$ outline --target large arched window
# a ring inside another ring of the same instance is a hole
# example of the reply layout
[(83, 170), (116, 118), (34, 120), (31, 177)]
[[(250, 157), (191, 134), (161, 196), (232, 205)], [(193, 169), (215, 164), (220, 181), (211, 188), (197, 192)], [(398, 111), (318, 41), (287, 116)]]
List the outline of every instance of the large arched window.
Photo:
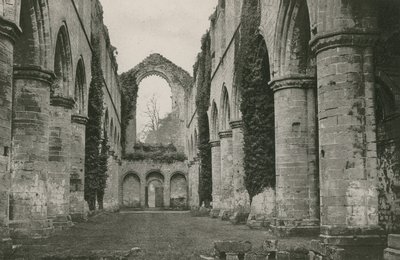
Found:
[(212, 141), (220, 139), (219, 138), (218, 136), (219, 132), (219, 123), (218, 114), (218, 110), (217, 106), (215, 102), (213, 102), (211, 113), (211, 128), (211, 137)]
[(74, 97), (75, 103), (76, 113), (80, 114), (84, 114), (85, 112), (84, 99), (84, 91), (86, 87), (86, 81), (84, 64), (82, 59), (81, 58), (78, 62), (76, 71), (75, 82), (75, 86)]
[(230, 108), (229, 97), (228, 92), (225, 86), (223, 86), (221, 98), (221, 130), (227, 130), (231, 127), (229, 125), (230, 119)]
[(72, 68), (71, 51), (68, 33), (66, 25), (62, 25), (58, 33), (55, 52), (54, 68), (54, 72), (56, 76), (56, 79), (53, 85), (52, 90), (52, 96), (70, 97), (70, 87), (72, 79)]

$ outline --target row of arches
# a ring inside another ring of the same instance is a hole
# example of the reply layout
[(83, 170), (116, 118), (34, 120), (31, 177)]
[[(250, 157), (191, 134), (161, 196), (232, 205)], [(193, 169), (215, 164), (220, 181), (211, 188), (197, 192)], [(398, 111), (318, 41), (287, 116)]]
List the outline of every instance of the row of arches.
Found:
[(186, 176), (184, 173), (178, 172), (173, 173), (168, 180), (160, 171), (151, 171), (143, 176), (133, 171), (126, 173), (122, 179), (121, 190), (122, 188), (122, 206), (129, 208), (162, 208), (166, 207), (183, 209), (188, 207), (188, 184)]

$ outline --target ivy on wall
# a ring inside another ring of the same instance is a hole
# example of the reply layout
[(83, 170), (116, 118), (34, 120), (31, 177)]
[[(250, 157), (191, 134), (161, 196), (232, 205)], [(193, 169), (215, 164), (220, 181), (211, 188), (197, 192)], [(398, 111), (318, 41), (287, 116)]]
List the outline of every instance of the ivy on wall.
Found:
[(244, 152), (245, 186), (249, 193), (251, 199), (256, 195), (260, 193), (267, 187), (275, 187), (275, 141), (274, 99), (272, 90), (268, 87), (269, 77), (269, 70), (268, 53), (264, 40), (259, 34), (258, 30), (261, 17), (259, 1), (249, 0), (245, 0), (243, 4), (240, 33), (236, 39), (235, 68), (235, 76), (234, 83), (239, 89), (241, 96), (241, 104), (240, 109), (242, 113), (244, 141)]
[(211, 44), (210, 33), (208, 32), (202, 37), (201, 47), (201, 51), (194, 66), (194, 76), (198, 82), (198, 86), (196, 90), (196, 103), (198, 118), (199, 137), (198, 144), (200, 165), (199, 182), (199, 196), (200, 206), (204, 203), (207, 207), (212, 199), (212, 183), (211, 160), (211, 147), (209, 143), (209, 122), (207, 113), (210, 103), (211, 73)]
[(122, 154), (125, 155), (126, 146), (126, 142), (127, 128), (129, 124), (130, 120), (134, 119), (134, 112), (136, 108), (138, 92), (138, 85), (137, 85), (135, 73), (129, 72), (122, 74), (119, 78), (119, 80), (122, 92), (121, 101), (121, 138)]
[(107, 169), (108, 151), (106, 157), (102, 153), (102, 149), (105, 153), (104, 142), (102, 135), (102, 119), (104, 111), (104, 105), (103, 101), (104, 97), (103, 88), (104, 84), (103, 77), (103, 73), (101, 68), (99, 39), (92, 37), (92, 41), (93, 51), (91, 67), (92, 73), (92, 79), (90, 84), (88, 102), (88, 122), (86, 126), (85, 160), (85, 185), (84, 194), (90, 210), (96, 210), (96, 197), (101, 202), (100, 209), (102, 206), (102, 200), (106, 184), (107, 176)]
[(161, 144), (154, 144), (136, 143), (134, 148), (135, 152), (124, 155), (122, 159), (129, 161), (137, 161), (152, 160), (153, 162), (157, 162), (162, 163), (171, 164), (175, 162), (182, 162), (187, 159), (184, 153), (178, 151), (176, 147), (172, 144), (165, 145)]

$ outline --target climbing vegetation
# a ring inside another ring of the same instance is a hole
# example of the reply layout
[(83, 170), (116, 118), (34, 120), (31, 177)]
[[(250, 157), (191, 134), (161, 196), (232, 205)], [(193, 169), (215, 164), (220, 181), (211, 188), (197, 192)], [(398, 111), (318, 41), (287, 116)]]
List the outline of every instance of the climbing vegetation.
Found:
[(259, 1), (249, 0), (245, 0), (243, 4), (242, 19), (240, 31), (235, 43), (236, 47), (235, 60), (235, 76), (234, 83), (241, 95), (241, 104), (240, 109), (242, 113), (244, 141), (244, 152), (245, 184), (251, 199), (256, 195), (260, 193), (267, 187), (275, 187), (275, 163), (274, 102), (273, 91), (267, 86), (270, 80), (268, 54), (264, 39), (260, 36), (258, 30), (260, 23), (261, 12), (260, 12)]
[(104, 105), (103, 101), (104, 97), (103, 89), (104, 85), (103, 74), (101, 67), (99, 39), (92, 37), (93, 54), (91, 66), (92, 74), (92, 79), (90, 84), (88, 102), (88, 122), (86, 126), (85, 162), (85, 187), (84, 194), (90, 210), (96, 210), (96, 198), (98, 199), (100, 208), (102, 208), (102, 201), (107, 179), (108, 158), (107, 137), (103, 139), (102, 132), (102, 119), (104, 111)]
[(122, 154), (125, 155), (126, 146), (126, 142), (127, 128), (129, 124), (130, 120), (134, 119), (134, 112), (136, 108), (138, 92), (138, 85), (137, 85), (135, 73), (131, 72), (127, 72), (122, 74), (119, 78), (119, 81), (121, 88), (122, 93), (121, 98), (121, 138)]
[(136, 143), (134, 148), (135, 152), (124, 155), (122, 159), (129, 161), (137, 161), (152, 160), (153, 162), (157, 162), (162, 163), (171, 164), (175, 162), (182, 162), (187, 159), (184, 153), (178, 151), (176, 147), (172, 144), (165, 145), (163, 144), (154, 144)]
[(204, 203), (207, 207), (212, 199), (212, 184), (211, 161), (211, 147), (209, 143), (209, 122), (207, 113), (210, 103), (211, 73), (211, 41), (209, 31), (202, 37), (201, 47), (201, 51), (198, 55), (197, 60), (194, 66), (194, 76), (197, 80), (198, 83), (196, 91), (196, 103), (198, 118), (199, 137), (198, 144), (200, 165), (199, 188), (199, 193), (200, 205)]

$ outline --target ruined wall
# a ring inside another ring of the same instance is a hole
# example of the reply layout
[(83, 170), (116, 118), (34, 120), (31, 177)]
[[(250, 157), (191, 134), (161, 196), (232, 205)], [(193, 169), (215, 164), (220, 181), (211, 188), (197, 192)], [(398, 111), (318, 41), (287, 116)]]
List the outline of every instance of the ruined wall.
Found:
[[(138, 87), (143, 79), (152, 75), (156, 75), (166, 80), (171, 89), (172, 99), (172, 117), (174, 117), (178, 123), (178, 125), (175, 129), (175, 133), (171, 134), (171, 139), (173, 136), (173, 144), (177, 147), (179, 151), (184, 151), (185, 147), (185, 120), (186, 116), (185, 111), (185, 93), (193, 83), (193, 80), (190, 74), (161, 55), (156, 53), (150, 55), (140, 63), (130, 70), (126, 74), (135, 76)], [(134, 146), (137, 141), (136, 138), (136, 109), (132, 111), (133, 116), (127, 127), (127, 133), (129, 133), (126, 138), (126, 152), (131, 154), (134, 150)]]
[[(90, 36), (93, 32), (92, 24), (94, 17), (100, 16), (99, 2), (95, 0), (91, 1), (49, 1), (36, 0), (32, 1), (9, 1), (0, 3), (0, 15), (9, 21), (1, 20), (1, 30), (6, 30), (1, 39), (3, 59), (1, 65), (6, 77), (1, 77), (2, 85), (2, 128), (11, 130), (2, 132), (1, 141), (3, 158), (0, 173), (1, 182), (0, 193), (1, 200), (0, 229), (1, 238), (7, 237), (9, 225), (12, 237), (41, 237), (49, 235), (54, 226), (59, 227), (69, 224), (70, 215), (81, 219), (85, 217), (86, 203), (83, 199), (85, 147), (85, 130), (89, 84), (91, 79), (91, 60), (92, 54)], [(113, 117), (119, 113), (120, 100), (116, 79), (116, 65), (111, 46), (108, 42), (102, 52), (112, 66), (105, 65), (107, 85), (105, 91), (108, 95), (107, 103), (115, 103)], [(11, 98), (11, 84), (13, 78), (15, 98)], [(115, 149), (118, 153), (118, 138), (114, 138)], [(109, 40), (106, 32), (101, 32), (105, 41)], [(10, 113), (11, 104), (14, 104), (14, 115)], [(111, 187), (118, 193), (118, 184)], [(116, 137), (120, 126), (116, 124)], [(119, 172), (114, 165), (113, 172)], [(14, 123), (11, 128), (11, 117)], [(11, 165), (8, 159), (11, 154)], [(21, 33), (15, 25), (20, 27)]]
[[(126, 181), (130, 181), (130, 176), (139, 180), (140, 180), (140, 193), (140, 203), (136, 201), (133, 207), (139, 207), (144, 208), (148, 206), (146, 196), (146, 190), (149, 186), (151, 182), (155, 179), (162, 183), (163, 191), (163, 207), (168, 208), (172, 207), (179, 208), (184, 208), (188, 207), (188, 199), (190, 178), (188, 168), (185, 162), (175, 162), (170, 164), (164, 163), (160, 163), (150, 160), (131, 162), (132, 161), (123, 160), (120, 167), (118, 180), (119, 190), (119, 199), (118, 201), (120, 206), (131, 206), (133, 205), (125, 205), (123, 201), (134, 201), (136, 200), (138, 191), (133, 191), (131, 186), (128, 191), (123, 189), (124, 186), (127, 187)], [(170, 181), (179, 176), (180, 177), (178, 182)], [(124, 198), (124, 194), (132, 197), (129, 198)], [(186, 196), (182, 196), (184, 192), (186, 192)], [(174, 190), (170, 191), (172, 187)], [(187, 198), (183, 200), (182, 198)]]

